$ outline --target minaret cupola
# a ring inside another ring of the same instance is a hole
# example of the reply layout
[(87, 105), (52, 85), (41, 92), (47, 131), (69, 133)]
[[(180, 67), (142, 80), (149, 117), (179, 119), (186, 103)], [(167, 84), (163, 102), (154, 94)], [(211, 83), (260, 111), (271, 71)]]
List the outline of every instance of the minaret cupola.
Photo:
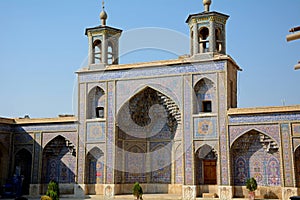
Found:
[(100, 18), (101, 24), (95, 27), (86, 29), (85, 34), (88, 36), (89, 48), (88, 65), (90, 70), (97, 69), (104, 69), (107, 65), (118, 64), (119, 62), (119, 39), (121, 35), (122, 30), (108, 26), (107, 27), (106, 23), (108, 16), (104, 8), (104, 0), (102, 3), (102, 10), (100, 14)]
[(197, 58), (205, 57), (206, 59), (208, 55), (214, 56), (212, 55), (217, 54), (226, 54), (226, 22), (229, 16), (215, 11), (210, 11), (210, 7), (212, 2), (211, 0), (203, 0), (204, 10), (203, 12), (196, 14), (189, 15), (188, 19), (186, 21), (190, 28), (190, 39), (191, 43), (190, 46), (191, 56)]

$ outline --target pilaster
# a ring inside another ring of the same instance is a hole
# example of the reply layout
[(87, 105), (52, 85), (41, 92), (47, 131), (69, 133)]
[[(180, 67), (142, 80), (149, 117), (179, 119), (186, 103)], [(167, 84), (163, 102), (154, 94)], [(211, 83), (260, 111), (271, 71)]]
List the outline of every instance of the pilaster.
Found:
[(196, 186), (194, 185), (184, 185), (183, 188), (183, 193), (182, 191), (183, 196), (183, 200), (195, 200), (196, 198)]
[(223, 200), (231, 200), (233, 196), (233, 190), (232, 186), (220, 186), (219, 189), (219, 198)]
[(108, 184), (112, 184), (114, 183), (115, 153), (115, 83), (115, 81), (108, 82), (108, 89), (107, 96), (108, 94), (107, 113), (108, 117), (107, 118), (107, 130), (106, 155), (106, 183)]
[(213, 18), (211, 17), (209, 24), (210, 28), (209, 26), (209, 35), (210, 33), (209, 42), (209, 52), (216, 52), (216, 42), (215, 27), (215, 23)]
[(296, 196), (298, 195), (298, 188), (292, 187), (283, 187), (282, 190), (282, 198), (283, 200), (287, 200), (291, 198), (289, 197)]
[(199, 53), (199, 48), (198, 29), (197, 24), (193, 24), (193, 29), (192, 27), (193, 33), (193, 41), (192, 39), (193, 46), (193, 50), (192, 55)]

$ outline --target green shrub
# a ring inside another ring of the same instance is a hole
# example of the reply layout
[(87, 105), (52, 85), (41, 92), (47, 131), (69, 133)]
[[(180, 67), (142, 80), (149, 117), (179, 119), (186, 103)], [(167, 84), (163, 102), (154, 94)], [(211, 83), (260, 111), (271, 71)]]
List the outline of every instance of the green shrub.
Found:
[(251, 192), (256, 190), (257, 188), (257, 183), (255, 179), (255, 178), (252, 177), (252, 178), (247, 179), (246, 183), (246, 187), (250, 192), (251, 190)]
[(137, 181), (134, 185), (132, 191), (133, 189), (133, 195), (139, 199), (139, 198), (142, 199), (143, 192), (142, 188)]
[(44, 195), (45, 196), (41, 196), (40, 200), (52, 200), (52, 198), (48, 196)]
[(58, 183), (57, 183), (54, 181), (50, 181), (48, 185), (48, 190), (47, 188), (46, 196), (52, 197), (50, 198), (53, 200), (59, 200), (59, 187)]

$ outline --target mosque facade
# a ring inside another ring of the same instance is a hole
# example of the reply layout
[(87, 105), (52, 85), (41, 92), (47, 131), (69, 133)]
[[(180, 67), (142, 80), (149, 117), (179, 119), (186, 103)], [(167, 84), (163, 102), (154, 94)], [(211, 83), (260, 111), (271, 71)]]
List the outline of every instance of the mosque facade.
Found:
[(254, 177), (258, 184), (257, 197), (285, 199), (299, 194), (300, 180), (300, 106), (237, 108), (237, 81), (238, 73), (241, 69), (237, 64), (226, 52), (226, 22), (230, 16), (210, 10), (210, 0), (203, 0), (205, 11), (190, 15), (186, 21), (190, 30), (190, 55), (171, 60), (126, 64), (119, 64), (119, 40), (123, 31), (106, 25), (107, 13), (103, 10), (100, 15), (101, 25), (86, 29), (89, 48), (87, 66), (77, 71), (78, 79), (78, 112), (76, 117), (65, 115), (54, 118), (32, 119), (26, 117), (13, 119), (0, 118), (0, 184), (4, 185), (14, 174), (23, 175), (23, 194), (34, 196), (45, 194), (49, 181), (54, 180), (59, 183), (61, 194), (77, 197), (88, 195), (102, 195), (108, 200), (115, 195), (131, 193), (133, 184), (138, 181), (142, 186), (145, 193), (177, 194), (184, 199), (194, 199), (198, 197), (213, 196), (224, 199), (249, 197), (245, 186), (247, 178)]

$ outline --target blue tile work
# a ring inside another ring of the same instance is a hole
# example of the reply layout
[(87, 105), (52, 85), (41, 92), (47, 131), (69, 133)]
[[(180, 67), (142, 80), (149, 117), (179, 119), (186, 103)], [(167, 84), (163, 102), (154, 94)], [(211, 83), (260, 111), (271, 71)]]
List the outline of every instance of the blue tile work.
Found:
[(175, 77), (168, 77), (158, 78), (158, 77), (151, 79), (129, 80), (127, 80), (117, 81), (117, 93), (116, 91), (117, 99), (116, 97), (117, 108), (115, 108), (119, 111), (124, 104), (126, 102), (133, 96), (147, 87), (149, 87), (164, 94), (172, 99), (181, 110), (182, 108), (182, 86), (181, 88), (182, 82), (182, 78), (181, 76), (177, 76)]
[(225, 61), (219, 61), (215, 62), (207, 63), (195, 64), (176, 65), (172, 66), (155, 67), (140, 69), (142, 68), (113, 71), (105, 70), (107, 71), (88, 73), (79, 73), (79, 83), (88, 82), (96, 82), (100, 80), (104, 81), (107, 80), (113, 80), (125, 78), (136, 78), (143, 77), (160, 76), (164, 75), (166, 76), (182, 74), (190, 73), (199, 72), (220, 71), (225, 69)]
[(70, 131), (71, 132), (66, 131), (62, 131), (60, 132), (48, 132), (42, 133), (43, 140), (42, 142), (42, 146), (43, 148), (50, 142), (54, 139), (59, 136), (61, 136), (68, 140), (73, 144), (76, 146), (77, 146), (77, 135), (75, 131), (74, 132)]
[(13, 131), (13, 127), (10, 125), (8, 125), (0, 124), (0, 132), (12, 132)]
[(14, 136), (14, 140), (15, 144), (22, 144), (31, 143), (31, 145), (34, 141), (34, 138), (32, 137), (33, 136), (27, 133), (18, 133), (20, 134), (15, 134)]
[[(293, 150), (296, 151), (297, 149), (298, 147), (299, 149), (300, 143), (300, 138), (293, 138)], [(299, 170), (299, 172), (300, 172), (300, 171)]]
[(105, 136), (106, 136), (105, 132), (105, 128), (106, 122), (88, 122), (87, 125), (87, 142), (104, 141), (105, 141)]
[(180, 142), (179, 146), (176, 148), (175, 152), (174, 156), (175, 154), (175, 183), (180, 184), (182, 184), (184, 180), (183, 179), (183, 156), (182, 147), (182, 143)]
[(292, 133), (293, 131), (293, 136), (300, 136), (300, 124), (292, 124), (292, 131), (293, 129)]
[(83, 184), (84, 182), (84, 176), (85, 156), (85, 125), (84, 127), (85, 121), (85, 94), (86, 96), (85, 89), (86, 88), (85, 84), (80, 84), (79, 87), (79, 111), (79, 116), (78, 132), (79, 136), (78, 147), (78, 152), (77, 156), (78, 162), (78, 168), (77, 172), (78, 180), (77, 180), (79, 184)]
[(267, 114), (248, 115), (240, 115), (230, 116), (228, 117), (229, 121), (229, 123), (251, 123), (268, 122), (272, 122), (289, 121), (299, 121), (300, 117), (300, 113), (284, 113), (282, 114), (271, 114), (265, 115)]
[(229, 133), (230, 147), (234, 141), (241, 136), (247, 132), (248, 132), (252, 130), (256, 130), (257, 131), (265, 134), (272, 138), (279, 144), (281, 143), (280, 134), (279, 124), (254, 124), (252, 125), (243, 125), (229, 126)]
[(133, 141), (128, 141), (124, 142), (124, 148), (126, 152), (134, 152), (132, 153), (126, 153), (125, 156), (125, 183), (136, 183), (134, 182), (146, 183), (147, 181), (147, 165), (146, 167), (147, 159), (146, 161), (147, 144), (146, 142), (138, 141), (139, 142)]
[(292, 161), (291, 148), (290, 137), (291, 133), (290, 132), (290, 128), (289, 124), (281, 124), (280, 129), (281, 127), (282, 146), (283, 157), (283, 161), (284, 165), (283, 164), (284, 174), (284, 183), (286, 187), (292, 187), (293, 185), (293, 170)]
[(197, 74), (193, 75), (193, 89), (197, 83), (202, 79), (205, 78), (213, 82), (214, 84), (217, 83), (217, 74), (215, 73), (204, 74), (200, 73), (202, 74)]
[(108, 112), (107, 123), (107, 148), (106, 167), (107, 167), (106, 172), (106, 183), (109, 184), (113, 184), (114, 180), (114, 158), (115, 138), (115, 132), (114, 134), (115, 126), (115, 82), (109, 82), (108, 85), (108, 89), (107, 98), (108, 106), (107, 104), (108, 109), (107, 114)]
[(42, 131), (45, 132), (49, 131), (51, 132), (68, 131), (77, 131), (77, 123), (73, 123), (67, 124), (67, 123), (65, 124), (58, 124), (60, 125), (53, 124), (35, 125), (28, 125), (20, 126), (22, 125), (15, 126), (12, 130), (15, 132), (22, 133), (22, 132), (26, 133), (31, 132), (38, 132)]
[(171, 160), (172, 154), (169, 147), (170, 146), (169, 142), (151, 142), (150, 145), (150, 152), (154, 152), (151, 155), (151, 182), (154, 183), (171, 183), (171, 165), (172, 161)]
[(192, 120), (191, 118), (192, 114), (191, 110), (192, 100), (191, 98), (192, 88), (190, 87), (192, 83), (191, 76), (186, 76), (184, 80), (184, 134), (184, 149), (185, 155), (185, 183), (183, 184), (189, 185), (193, 185), (193, 168), (194, 170), (193, 161), (193, 155), (194, 157), (192, 142), (193, 137), (192, 132), (191, 123), (192, 125)]
[(99, 148), (95, 146), (87, 153), (86, 165), (85, 169), (86, 172), (85, 183), (92, 184), (100, 184), (104, 183), (104, 152)]
[[(229, 183), (229, 173), (228, 175), (229, 170), (228, 167), (229, 163), (228, 150), (229, 152), (228, 145), (228, 141), (226, 127), (226, 100), (227, 97), (225, 93), (226, 89), (224, 84), (219, 84), (219, 133), (220, 141), (219, 139), (220, 147), (220, 157), (221, 171), (220, 176), (222, 185), (228, 185)], [(219, 78), (219, 82), (221, 83), (225, 83), (225, 79), (224, 74), (220, 74)]]
[[(260, 136), (257, 134), (243, 138), (245, 137), (240, 138), (234, 142), (234, 146), (231, 150), (231, 154), (233, 163), (233, 177), (234, 185), (239, 186), (244, 186), (246, 182), (247, 178), (254, 177), (257, 181), (258, 185), (265, 186), (281, 186), (280, 159), (280, 154), (278, 151), (274, 153), (268, 153), (260, 141)], [(250, 141), (245, 144), (245, 139)]]
[(200, 139), (211, 138), (215, 138), (217, 137), (216, 122), (216, 117), (208, 117), (206, 118), (194, 118), (194, 139)]

